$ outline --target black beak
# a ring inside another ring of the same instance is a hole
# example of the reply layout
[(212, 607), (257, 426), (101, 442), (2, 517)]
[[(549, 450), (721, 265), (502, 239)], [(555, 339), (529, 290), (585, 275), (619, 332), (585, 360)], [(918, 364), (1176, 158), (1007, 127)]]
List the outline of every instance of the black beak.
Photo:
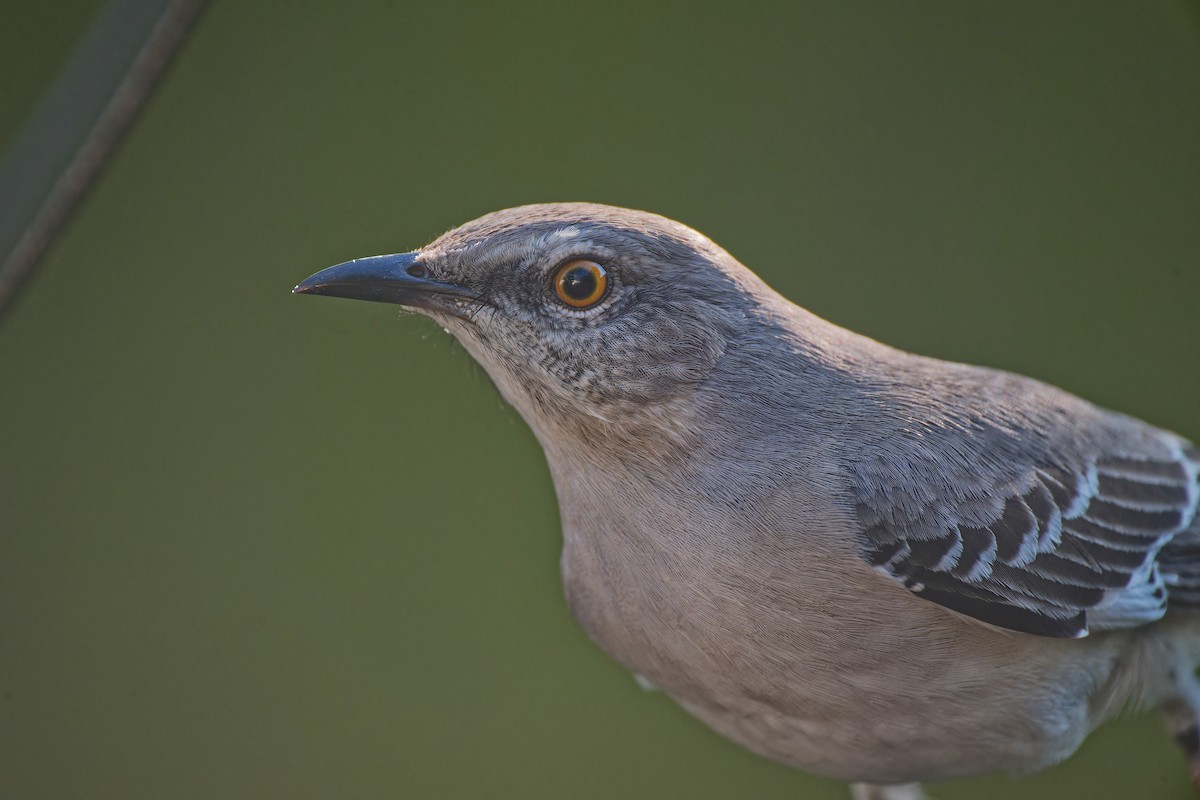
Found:
[(427, 268), (420, 264), (418, 252), (360, 258), (325, 269), (302, 281), (293, 289), (293, 293), (321, 295), (398, 304), (411, 307), (436, 310), (461, 316), (462, 312), (454, 299), (479, 300), (476, 294), (458, 285), (431, 280), (427, 276)]

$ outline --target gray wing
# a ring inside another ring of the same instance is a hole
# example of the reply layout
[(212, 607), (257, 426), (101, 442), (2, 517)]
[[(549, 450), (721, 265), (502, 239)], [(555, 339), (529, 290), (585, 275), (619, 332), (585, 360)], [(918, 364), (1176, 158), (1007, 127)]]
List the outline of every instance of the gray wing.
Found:
[(1103, 435), (1082, 443), (1074, 430), (1058, 453), (1052, 436), (1015, 433), (1011, 427), (999, 434), (977, 424), (970, 430), (929, 430), (913, 437), (911, 428), (881, 445), (883, 456), (853, 465), (855, 505), (863, 528), (861, 541), (863, 558), (919, 596), (986, 623), (1018, 631), (1054, 637), (1080, 637), (1092, 630), (1139, 626), (1160, 618), (1165, 612), (1172, 581), (1191, 583), (1198, 566), (1194, 557), (1170, 558), (1172, 546), (1195, 555), (1200, 536), (1198, 519), (1200, 454), (1183, 440), (1127, 418), (1109, 414), (1109, 426), (1126, 435)]

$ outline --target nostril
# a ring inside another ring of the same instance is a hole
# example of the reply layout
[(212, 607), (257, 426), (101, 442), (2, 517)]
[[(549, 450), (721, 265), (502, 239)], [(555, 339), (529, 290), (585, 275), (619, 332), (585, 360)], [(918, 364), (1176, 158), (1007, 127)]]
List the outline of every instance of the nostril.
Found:
[(424, 265), (417, 263), (409, 265), (406, 269), (407, 273), (414, 278), (423, 279), (428, 277), (428, 270)]

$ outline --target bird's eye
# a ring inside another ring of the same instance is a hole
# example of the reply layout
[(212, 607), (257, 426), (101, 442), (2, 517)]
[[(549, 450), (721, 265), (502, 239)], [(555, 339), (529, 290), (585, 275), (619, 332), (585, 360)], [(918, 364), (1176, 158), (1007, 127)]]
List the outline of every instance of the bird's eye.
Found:
[(574, 308), (586, 308), (594, 305), (605, 296), (608, 285), (608, 276), (606, 270), (598, 263), (587, 260), (573, 260), (559, 267), (555, 273), (553, 282), (555, 293), (561, 301)]

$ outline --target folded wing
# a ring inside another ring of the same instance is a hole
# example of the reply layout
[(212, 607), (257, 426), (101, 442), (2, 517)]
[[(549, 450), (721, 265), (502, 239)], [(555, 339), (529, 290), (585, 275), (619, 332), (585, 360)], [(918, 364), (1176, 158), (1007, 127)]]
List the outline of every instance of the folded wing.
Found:
[(1101, 450), (1088, 458), (1055, 459), (1051, 451), (1038, 458), (990, 460), (985, 447), (977, 455), (978, 470), (960, 453), (939, 459), (937, 450), (919, 447), (893, 458), (887, 469), (859, 469), (854, 497), (863, 526), (862, 553), (867, 562), (900, 582), (916, 595), (986, 623), (1018, 631), (1054, 637), (1080, 637), (1093, 630), (1138, 626), (1159, 619), (1166, 611), (1173, 583), (1179, 583), (1182, 596), (1200, 576), (1200, 562), (1185, 553), (1200, 555), (1200, 530), (1191, 530), (1199, 500), (1200, 453), (1166, 433), (1152, 452)]

